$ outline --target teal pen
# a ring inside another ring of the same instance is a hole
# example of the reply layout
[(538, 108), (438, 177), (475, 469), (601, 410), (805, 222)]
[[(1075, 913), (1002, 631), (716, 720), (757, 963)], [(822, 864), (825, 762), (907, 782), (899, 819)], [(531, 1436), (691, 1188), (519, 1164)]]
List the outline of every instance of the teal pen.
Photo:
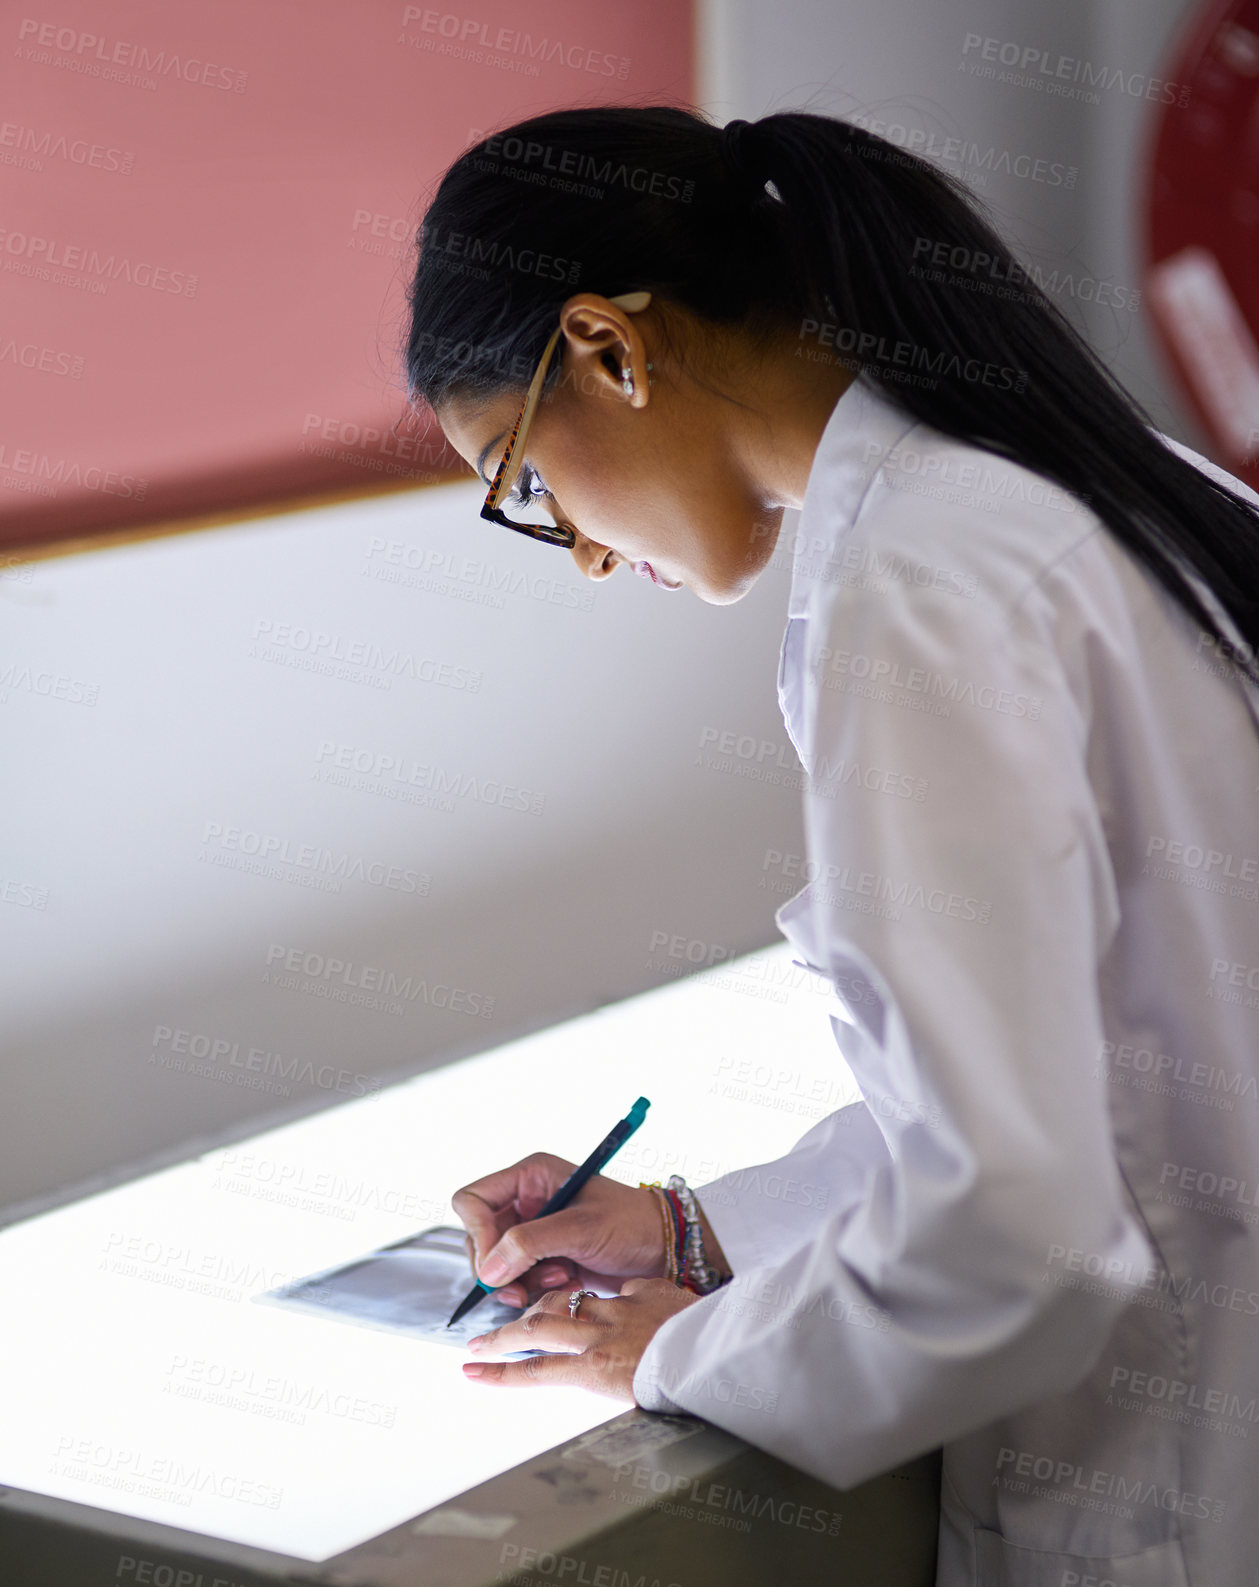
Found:
[[(566, 1208), (593, 1175), (599, 1173), (616, 1152), (641, 1124), (650, 1105), (648, 1099), (639, 1097), (625, 1118), (618, 1122), (594, 1151), (557, 1189), (537, 1214), (538, 1219)], [(477, 1280), (469, 1293), (459, 1304), (446, 1326), (451, 1327), (460, 1320), (488, 1294), (501, 1286), (492, 1286)]]

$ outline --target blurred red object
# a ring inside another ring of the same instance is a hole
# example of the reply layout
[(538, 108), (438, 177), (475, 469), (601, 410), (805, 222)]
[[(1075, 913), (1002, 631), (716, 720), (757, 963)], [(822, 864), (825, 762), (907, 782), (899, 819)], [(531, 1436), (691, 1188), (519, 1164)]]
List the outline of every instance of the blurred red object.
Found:
[(1154, 142), (1147, 197), (1146, 300), (1165, 353), (1220, 462), (1254, 488), (1259, 488), (1259, 0), (1212, 0), (1191, 20), (1162, 76), (1178, 93), (1162, 109)]

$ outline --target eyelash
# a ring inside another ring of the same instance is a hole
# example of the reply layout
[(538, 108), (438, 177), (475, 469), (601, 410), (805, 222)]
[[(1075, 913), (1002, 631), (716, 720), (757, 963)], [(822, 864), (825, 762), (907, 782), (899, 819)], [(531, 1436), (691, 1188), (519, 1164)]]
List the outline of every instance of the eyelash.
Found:
[[(509, 495), (510, 499), (517, 505), (524, 506), (537, 497), (550, 497), (550, 493), (543, 484), (540, 478), (532, 466), (526, 463), (522, 467)], [(524, 488), (527, 482), (529, 489)]]

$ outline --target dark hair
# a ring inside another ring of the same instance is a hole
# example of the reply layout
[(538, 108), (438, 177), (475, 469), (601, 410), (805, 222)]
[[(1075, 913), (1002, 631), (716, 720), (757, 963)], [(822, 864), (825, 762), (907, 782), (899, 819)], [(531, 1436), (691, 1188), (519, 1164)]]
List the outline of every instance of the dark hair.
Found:
[[(946, 434), (1023, 465), (1087, 502), (1114, 535), (1215, 640), (1219, 653), (1259, 680), (1259, 511), (1162, 444), (1149, 417), (1010, 254), (961, 180), (860, 127), (817, 114), (785, 111), (726, 132), (696, 114), (674, 107), (605, 107), (559, 110), (517, 124), (467, 150), (448, 170), (422, 220), (405, 363), (412, 397), (437, 405), (449, 398), (524, 390), (566, 299), (579, 289), (611, 295), (643, 288), (707, 321), (765, 338), (788, 323), (824, 339), (913, 416)], [(1244, 644), (1233, 645), (1188, 575), (1196, 574), (1236, 625)], [(548, 390), (560, 378), (557, 358), (548, 376)]]

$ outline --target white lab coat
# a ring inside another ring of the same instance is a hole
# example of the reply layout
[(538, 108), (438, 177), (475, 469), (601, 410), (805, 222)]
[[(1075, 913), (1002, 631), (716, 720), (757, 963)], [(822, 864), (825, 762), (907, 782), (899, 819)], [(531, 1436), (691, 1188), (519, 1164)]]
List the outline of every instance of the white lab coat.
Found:
[[(770, 1174), (735, 1173), (698, 1192), (737, 1278), (659, 1329), (633, 1380), (642, 1407), (698, 1414), (844, 1488), (942, 1444), (939, 1586), (1250, 1587), (1259, 1567), (1259, 704), (1087, 507), (1023, 469), (930, 430), (862, 378), (843, 393), (820, 439), (801, 515), (778, 688), (786, 724), (811, 780), (805, 801), (808, 858), (766, 855), (764, 885), (795, 893), (776, 918), (804, 962), (830, 977), (840, 1000), (831, 1025), (866, 1099), (820, 1122)], [(1194, 452), (1166, 443), (1252, 501), (1259, 498)]]

